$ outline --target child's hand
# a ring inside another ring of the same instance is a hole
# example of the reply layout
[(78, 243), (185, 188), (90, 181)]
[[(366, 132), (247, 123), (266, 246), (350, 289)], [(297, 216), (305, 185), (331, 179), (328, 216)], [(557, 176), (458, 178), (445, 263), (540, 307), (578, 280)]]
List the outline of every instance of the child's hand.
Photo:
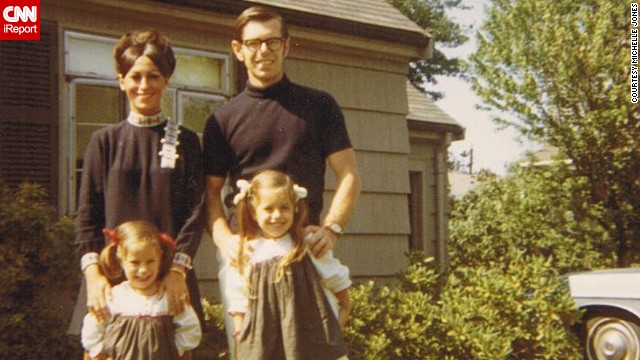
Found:
[(234, 313), (232, 314), (231, 314), (233, 322), (234, 334), (233, 332), (235, 338), (236, 337), (240, 334), (240, 331), (242, 327), (244, 319), (244, 313)]
[(110, 356), (109, 358), (105, 352), (101, 352), (101, 353), (94, 357), (90, 357), (87, 352), (86, 354), (85, 352), (85, 359), (94, 360), (113, 360)]
[(340, 291), (335, 294), (337, 298), (339, 303), (339, 307), (338, 320), (339, 324), (342, 329), (346, 326), (348, 319), (352, 309), (350, 296), (349, 289), (345, 289)]
[(340, 307), (338, 321), (341, 329), (344, 329), (348, 321), (349, 316), (351, 311), (351, 307), (347, 308)]

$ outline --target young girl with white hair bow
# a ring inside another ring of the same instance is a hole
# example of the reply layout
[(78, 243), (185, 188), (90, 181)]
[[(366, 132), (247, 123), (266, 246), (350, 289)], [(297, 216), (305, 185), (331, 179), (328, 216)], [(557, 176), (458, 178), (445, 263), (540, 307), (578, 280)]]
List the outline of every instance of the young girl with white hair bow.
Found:
[(239, 191), (235, 198), (240, 243), (237, 257), (232, 261), (227, 281), (226, 294), (229, 305), (228, 312), (233, 318), (237, 359), (310, 359), (327, 360), (346, 359), (347, 350), (341, 330), (345, 324), (351, 309), (349, 290), (351, 284), (349, 269), (334, 258), (331, 251), (320, 258), (315, 258), (307, 249), (303, 232), (307, 220), (306, 189), (294, 184), (288, 176), (278, 171), (269, 170), (258, 173), (251, 181), (239, 180), (237, 184)]

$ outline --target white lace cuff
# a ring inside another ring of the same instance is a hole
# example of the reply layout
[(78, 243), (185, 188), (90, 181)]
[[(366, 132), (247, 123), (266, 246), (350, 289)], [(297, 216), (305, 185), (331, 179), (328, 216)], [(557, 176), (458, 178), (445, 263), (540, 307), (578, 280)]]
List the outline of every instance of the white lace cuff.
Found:
[(95, 252), (89, 252), (82, 256), (81, 261), (81, 271), (84, 272), (87, 267), (94, 264), (97, 264), (99, 259), (99, 255)]

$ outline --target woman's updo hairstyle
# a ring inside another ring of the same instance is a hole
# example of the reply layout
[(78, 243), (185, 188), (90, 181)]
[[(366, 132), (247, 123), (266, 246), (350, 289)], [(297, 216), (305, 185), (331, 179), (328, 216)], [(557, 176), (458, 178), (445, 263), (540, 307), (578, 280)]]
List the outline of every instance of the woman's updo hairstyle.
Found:
[(125, 76), (133, 66), (136, 60), (142, 56), (146, 56), (151, 59), (162, 74), (167, 79), (173, 74), (176, 64), (176, 60), (168, 38), (162, 36), (158, 30), (154, 29), (150, 29), (143, 31), (137, 31), (129, 33), (123, 36), (116, 45), (114, 49), (114, 55), (117, 73), (123, 76)]

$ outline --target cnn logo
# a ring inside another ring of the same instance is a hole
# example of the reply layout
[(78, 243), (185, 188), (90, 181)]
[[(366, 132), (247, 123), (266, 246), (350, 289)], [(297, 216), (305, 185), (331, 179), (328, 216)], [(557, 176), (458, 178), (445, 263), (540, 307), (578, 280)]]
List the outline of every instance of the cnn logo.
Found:
[(3, 18), (8, 22), (14, 23), (19, 21), (24, 22), (36, 22), (38, 18), (37, 16), (38, 12), (38, 8), (35, 6), (28, 7), (26, 6), (21, 7), (15, 6), (7, 6), (3, 11)]
[(40, 0), (3, 0), (0, 4), (0, 9), (2, 9), (2, 17), (0, 40), (40, 40), (40, 13), (39, 8), (40, 4)]

